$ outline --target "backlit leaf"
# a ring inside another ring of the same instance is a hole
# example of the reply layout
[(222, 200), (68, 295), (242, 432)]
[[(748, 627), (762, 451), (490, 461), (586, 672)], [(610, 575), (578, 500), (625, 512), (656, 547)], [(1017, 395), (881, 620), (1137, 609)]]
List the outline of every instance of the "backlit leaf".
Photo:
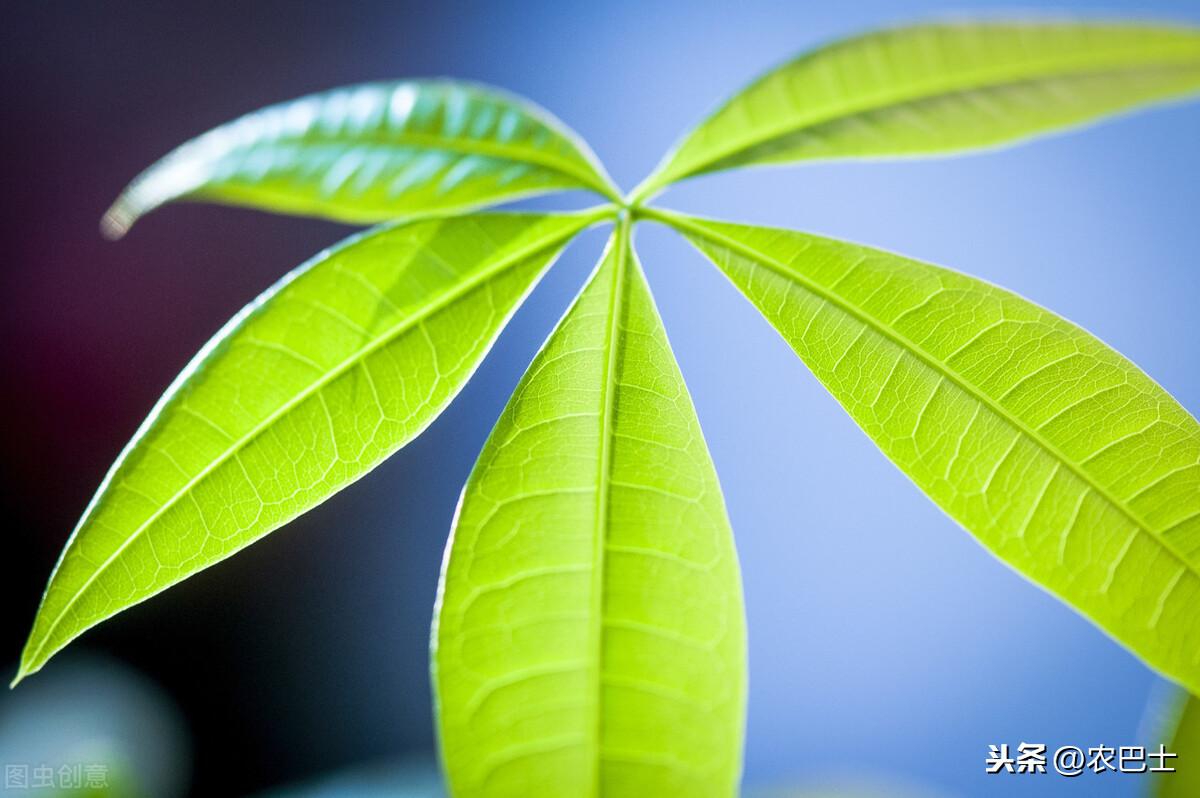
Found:
[(1200, 689), (1200, 625), (1194, 610), (1200, 597), (1200, 425), (1183, 407), (1129, 361), (1083, 330), (1010, 292), (958, 273), (872, 249), (800, 233), (659, 214), (713, 260), (764, 315), (873, 440), (925, 493), (1005, 562), (1068, 602), (1159, 670), (1195, 690)]
[(847, 39), (805, 54), (769, 72), (732, 97), (685, 138), (635, 194), (640, 198), (682, 178), (737, 167), (821, 159), (931, 155), (999, 145), (1200, 90), (1200, 29), (1169, 26), (1056, 22), (963, 22), (903, 27)]
[(230, 555), (312, 507), (361, 476), (422, 431), (463, 387), (512, 313), (571, 236), (599, 217), (591, 214), (491, 214), (410, 222), (357, 236), (294, 271), (249, 306), (212, 339), (170, 387), (107, 476), (68, 543), (46, 591), (22, 659), (18, 679), (41, 668), (48, 658), (89, 627)]
[(525, 101), (493, 89), (447, 80), (429, 80), (366, 84), (316, 94), (256, 111), (187, 142), (137, 177), (105, 215), (104, 230), (114, 237), (122, 235), (137, 218), (170, 201), (186, 198), (326, 217), (351, 222), (377, 222), (422, 212), (470, 208), (558, 190), (589, 189), (613, 197), (611, 183), (586, 146), (573, 133), (546, 112)]
[(621, 225), (597, 271), (526, 373), (483, 451), (463, 493), (444, 569), (434, 635), (433, 662), (443, 757), (455, 796), (732, 796), (737, 789), (745, 696), (745, 634), (737, 561), (721, 493), (688, 395), (628, 238), (628, 228)]

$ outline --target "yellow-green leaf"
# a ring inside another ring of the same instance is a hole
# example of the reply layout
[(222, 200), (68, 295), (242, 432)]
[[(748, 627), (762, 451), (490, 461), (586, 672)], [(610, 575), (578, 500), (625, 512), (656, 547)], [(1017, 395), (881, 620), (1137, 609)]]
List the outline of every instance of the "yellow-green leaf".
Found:
[(1200, 597), (1200, 423), (1131, 362), (1080, 328), (1007, 291), (959, 273), (868, 248), (801, 233), (658, 214), (700, 248), (760, 310), (868, 435), (919, 487), (1001, 559), (1073, 606), (1160, 671), (1196, 690), (1200, 689), (1200, 627), (1195, 610)]
[(629, 246), (627, 226), (621, 225), (593, 277), (530, 367), (493, 431), (464, 490), (444, 568), (434, 634), (433, 665), (443, 759), (454, 796), (732, 796), (737, 791), (746, 681), (744, 620), (736, 556), (718, 483), (698, 423), (639, 266)]
[(598, 217), (598, 213), (552, 215), (490, 214), (409, 222), (358, 236), (304, 264), (251, 304), (211, 340), (169, 388), (106, 477), (68, 543), (51, 578), (22, 657), (18, 679), (33, 672), (83, 631), (235, 552), (312, 507), (362, 475), (425, 429), (465, 384), (512, 313), (568, 240)]
[(1200, 29), (1162, 25), (1031, 21), (943, 23), (901, 27), (844, 40), (803, 55), (765, 74), (735, 95), (684, 138), (634, 196), (642, 197), (685, 177), (738, 167), (821, 159), (931, 155), (1000, 145), (1200, 90)]
[(355, 222), (377, 222), (430, 211), (462, 210), (557, 190), (588, 189), (611, 197), (617, 196), (608, 177), (583, 142), (542, 108), (497, 90), (447, 79), (366, 84), (328, 91), (262, 109), (206, 133), (176, 149), (135, 179), (104, 217), (105, 232), (119, 237), (142, 215), (175, 199), (196, 199)]

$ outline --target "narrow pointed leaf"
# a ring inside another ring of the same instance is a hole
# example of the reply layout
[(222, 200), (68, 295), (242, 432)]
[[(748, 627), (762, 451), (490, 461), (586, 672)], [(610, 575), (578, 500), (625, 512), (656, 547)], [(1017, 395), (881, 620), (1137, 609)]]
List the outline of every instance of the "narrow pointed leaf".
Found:
[(971, 277), (876, 250), (795, 232), (670, 216), (668, 220), (709, 256), (760, 310), (870, 437), (921, 489), (1000, 558), (1069, 603), (1160, 671), (1195, 690), (1200, 689), (1200, 626), (1195, 611), (1200, 592), (1200, 424), (1137, 367), (1085, 331), (1011, 293)]
[[(1161, 740), (1167, 752), (1177, 754), (1177, 757), (1165, 759), (1160, 765), (1174, 769), (1174, 772), (1155, 773), (1153, 788), (1149, 793), (1156, 798), (1194, 798), (1200, 794), (1200, 701), (1185, 691), (1181, 691), (1171, 714), (1170, 721), (1162, 731)], [(1152, 756), (1147, 767), (1160, 766), (1159, 758)], [(1154, 750), (1158, 750), (1157, 745), (1160, 741), (1156, 740)]]
[(455, 796), (731, 796), (737, 788), (745, 696), (745, 633), (737, 562), (721, 492), (688, 395), (624, 228), (620, 228), (591, 280), (527, 372), (489, 439), (463, 493), (443, 574), (434, 635), (433, 665), (443, 757)]
[(589, 189), (613, 197), (611, 183), (586, 146), (571, 131), (540, 108), (500, 91), (446, 79), (367, 84), (318, 93), (251, 113), (184, 144), (144, 172), (125, 191), (105, 216), (104, 229), (115, 238), (125, 232), (139, 216), (175, 199), (196, 199), (355, 222), (377, 222), (422, 212), (470, 208), (558, 190)]
[(1029, 22), (932, 23), (887, 30), (841, 41), (806, 54), (771, 71), (740, 91), (690, 133), (637, 193), (642, 195), (689, 176), (738, 167), (822, 159), (932, 155), (1001, 145), (1144, 105), (1200, 90), (1200, 29), (1162, 25)]
[(49, 583), (24, 652), (18, 678), (41, 668), (48, 658), (89, 627), (228, 556), (329, 497), (420, 433), (463, 387), (516, 307), (569, 239), (597, 217), (590, 214), (552, 215), (483, 214), (407, 223), (358, 236), (302, 266), (246, 308), (209, 342), (169, 389), (109, 473), (69, 541)]

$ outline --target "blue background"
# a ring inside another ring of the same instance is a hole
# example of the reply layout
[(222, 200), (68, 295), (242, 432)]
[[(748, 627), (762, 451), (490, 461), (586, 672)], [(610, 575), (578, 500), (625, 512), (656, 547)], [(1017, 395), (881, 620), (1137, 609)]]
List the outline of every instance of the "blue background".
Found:
[[(104, 205), (136, 171), (183, 139), (259, 105), (335, 85), (385, 77), (448, 75), (502, 85), (547, 107), (586, 138), (624, 189), (636, 184), (687, 126), (757, 73), (807, 47), (866, 28), (997, 6), (914, 2), (546, 3), (499, 4), (267, 3), (145, 7), (101, 4), (24, 11), (6, 33), (7, 192), (21, 204), (6, 222), (3, 408), (27, 420), (5, 434), (4, 478), (16, 549), (0, 573), (10, 589), (0, 650), (13, 665), (46, 574), (92, 489), (164, 385), (222, 321), (280, 274), (346, 233), (338, 225), (194, 205), (163, 210), (114, 246), (93, 232)], [(687, 245), (662, 228), (643, 225), (636, 241), (721, 476), (742, 562), (750, 629), (751, 680), (746, 759), (747, 786), (868, 780), (917, 785), (953, 795), (1135, 795), (1147, 785), (1137, 776), (983, 776), (988, 744), (1129, 745), (1151, 740), (1147, 706), (1161, 700), (1165, 683), (1105, 635), (986, 553), (883, 458), (753, 309)], [(526, 305), (458, 402), (424, 436), (361, 482), (268, 540), (86, 636), (78, 646), (122, 659), (163, 687), (190, 726), (195, 792), (229, 794), (363, 760), (433, 747), (424, 653), (438, 562), (458, 491), (507, 394), (598, 256), (604, 234), (593, 230), (575, 244)], [(1013, 289), (1079, 323), (1130, 357), (1194, 412), (1199, 407), (1200, 252), (1200, 104), (1162, 109), (1000, 152), (943, 160), (809, 166), (718, 175), (689, 182), (659, 200), (665, 207), (846, 237), (966, 271)], [(1055, 9), (1200, 22), (1195, 3), (1089, 3), (1055, 5)]]

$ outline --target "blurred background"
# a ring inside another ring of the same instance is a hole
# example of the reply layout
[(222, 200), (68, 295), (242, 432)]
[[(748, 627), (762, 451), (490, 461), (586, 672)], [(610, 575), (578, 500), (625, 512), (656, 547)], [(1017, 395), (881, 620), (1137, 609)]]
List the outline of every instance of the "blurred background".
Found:
[[(189, 204), (163, 209), (115, 245), (99, 238), (99, 217), (129, 177), (185, 139), (261, 105), (344, 84), (391, 77), (445, 75), (497, 84), (543, 104), (588, 139), (622, 187), (632, 187), (688, 125), (758, 72), (802, 49), (861, 29), (955, 12), (995, 11), (995, 5), (884, 1), (847, 3), (743, 2), (468, 3), (80, 2), (8, 3), (0, 29), (5, 203), (0, 328), (0, 488), (8, 531), (0, 561), (0, 662), (10, 678), (47, 577), (73, 525), (113, 459), (174, 374), (230, 315), (286, 271), (349, 232), (334, 224)], [(1139, 795), (1147, 782), (1132, 775), (1004, 777), (983, 775), (988, 744), (1135, 745), (1151, 739), (1147, 709), (1167, 686), (1106, 636), (985, 553), (882, 457), (747, 303), (685, 245), (663, 230), (644, 226), (638, 245), (721, 475), (744, 569), (750, 630), (751, 678), (745, 776), (748, 787), (849, 781), (908, 785), (946, 795)], [(89, 633), (18, 690), (0, 695), (0, 759), (6, 764), (115, 760), (149, 794), (224, 796), (326, 778), (329, 772), (428, 761), (434, 747), (427, 669), (428, 628), (440, 557), (458, 492), (489, 428), (528, 361), (596, 259), (605, 233), (593, 230), (572, 247), (518, 315), (460, 399), (424, 435), (362, 481), (250, 549)], [(961, 269), (1009, 287), (1085, 326), (1136, 361), (1195, 413), (1199, 405), (1200, 103), (1163, 109), (1003, 152), (942, 161), (829, 165), (713, 176), (674, 189), (662, 203), (683, 210), (842, 236)], [(1200, 3), (1089, 1), (1056, 10), (1200, 22)]]

